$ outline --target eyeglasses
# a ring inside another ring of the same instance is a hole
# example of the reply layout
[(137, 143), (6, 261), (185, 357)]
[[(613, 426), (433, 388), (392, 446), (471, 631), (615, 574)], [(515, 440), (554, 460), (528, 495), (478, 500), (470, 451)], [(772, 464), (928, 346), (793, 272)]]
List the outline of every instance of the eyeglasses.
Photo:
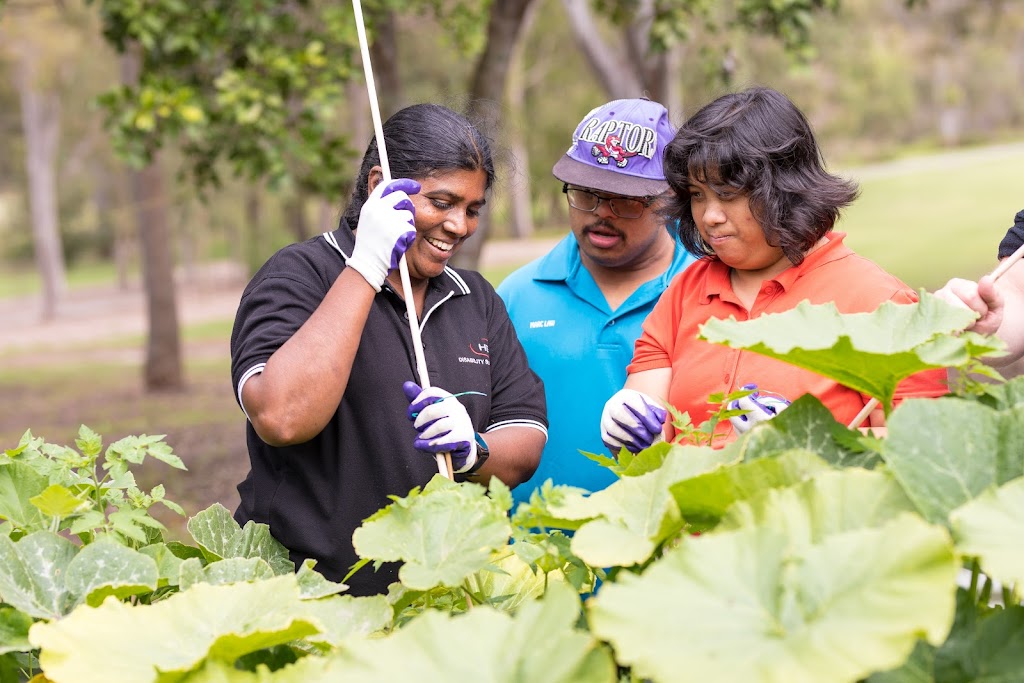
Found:
[(576, 209), (587, 212), (596, 212), (602, 200), (606, 202), (614, 215), (620, 218), (631, 219), (640, 217), (653, 202), (653, 197), (634, 198), (619, 196), (606, 197), (589, 191), (577, 188), (570, 188), (568, 184), (564, 182), (562, 190), (567, 196), (570, 206)]

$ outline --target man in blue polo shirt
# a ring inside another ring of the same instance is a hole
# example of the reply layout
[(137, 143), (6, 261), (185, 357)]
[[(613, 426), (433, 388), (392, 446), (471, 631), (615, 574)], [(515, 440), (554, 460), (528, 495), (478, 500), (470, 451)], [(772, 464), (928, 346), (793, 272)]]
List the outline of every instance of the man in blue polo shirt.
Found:
[(551, 252), (509, 275), (498, 288), (532, 368), (544, 381), (548, 409), (549, 437), (534, 477), (512, 490), (517, 503), (526, 501), (547, 479), (597, 492), (616, 480), (611, 471), (584, 457), (580, 451), (606, 454), (599, 430), (603, 404), (625, 383), (626, 371), (644, 320), (672, 278), (695, 259), (670, 232), (658, 211), (668, 188), (662, 166), (662, 151), (675, 135), (665, 107), (648, 99), (623, 99), (607, 103), (589, 112), (577, 126), (570, 148), (553, 167), (553, 175), (562, 182), (567, 199), (571, 232)]

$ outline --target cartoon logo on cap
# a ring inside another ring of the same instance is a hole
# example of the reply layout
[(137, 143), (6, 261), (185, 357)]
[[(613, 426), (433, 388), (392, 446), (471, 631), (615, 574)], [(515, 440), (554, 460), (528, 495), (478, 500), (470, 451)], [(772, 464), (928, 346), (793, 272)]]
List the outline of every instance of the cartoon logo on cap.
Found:
[(632, 157), (641, 156), (649, 160), (654, 157), (657, 147), (657, 135), (654, 129), (632, 122), (620, 120), (602, 120), (598, 117), (593, 117), (583, 123), (578, 130), (578, 141), (592, 143), (591, 152), (595, 162), (602, 165), (609, 165), (613, 160), (618, 168), (625, 168)]
[(624, 149), (621, 143), (621, 139), (618, 135), (612, 134), (607, 136), (605, 142), (596, 144), (591, 148), (591, 152), (598, 164), (608, 165), (610, 160), (614, 160), (617, 168), (624, 168), (628, 163), (628, 159), (639, 154), (635, 151), (631, 152)]

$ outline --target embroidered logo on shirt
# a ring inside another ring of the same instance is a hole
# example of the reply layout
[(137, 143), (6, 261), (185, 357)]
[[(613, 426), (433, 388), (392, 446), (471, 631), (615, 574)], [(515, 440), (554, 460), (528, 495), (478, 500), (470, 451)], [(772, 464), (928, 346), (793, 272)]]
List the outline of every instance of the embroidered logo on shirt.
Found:
[(556, 320), (551, 319), (549, 320), (541, 320), (531, 321), (529, 324), (529, 328), (532, 329), (554, 327), (556, 324)]
[(484, 338), (478, 342), (469, 344), (469, 351), (477, 357), (461, 356), (457, 359), (461, 363), (465, 363), (485, 365), (490, 365), (488, 339)]

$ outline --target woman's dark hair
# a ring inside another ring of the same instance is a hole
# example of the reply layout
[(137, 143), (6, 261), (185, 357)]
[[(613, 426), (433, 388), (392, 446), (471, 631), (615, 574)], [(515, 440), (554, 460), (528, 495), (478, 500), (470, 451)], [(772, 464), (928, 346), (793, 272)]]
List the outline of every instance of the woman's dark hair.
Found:
[[(489, 142), (476, 127), (464, 116), (440, 105), (427, 103), (409, 106), (395, 113), (382, 126), (392, 178), (423, 179), (454, 170), (483, 170), (486, 175), (486, 189), (490, 189), (495, 177), (494, 164)], [(362, 207), (368, 196), (368, 179), (371, 168), (381, 164), (375, 136), (366, 150), (349, 204), (343, 215), (349, 225), (355, 227)]]
[(766, 87), (755, 87), (723, 96), (706, 105), (683, 124), (665, 151), (664, 166), (667, 180), (675, 194), (666, 209), (670, 225), (677, 225), (682, 243), (695, 255), (711, 256), (715, 253), (701, 237), (691, 214), (689, 188), (691, 179), (706, 184), (715, 190), (739, 191), (747, 195), (753, 216), (759, 221), (768, 244), (780, 247), (793, 264), (800, 264), (806, 252), (834, 226), (841, 209), (853, 201), (859, 193), (856, 184), (827, 172), (813, 132), (805, 116), (784, 94)]

